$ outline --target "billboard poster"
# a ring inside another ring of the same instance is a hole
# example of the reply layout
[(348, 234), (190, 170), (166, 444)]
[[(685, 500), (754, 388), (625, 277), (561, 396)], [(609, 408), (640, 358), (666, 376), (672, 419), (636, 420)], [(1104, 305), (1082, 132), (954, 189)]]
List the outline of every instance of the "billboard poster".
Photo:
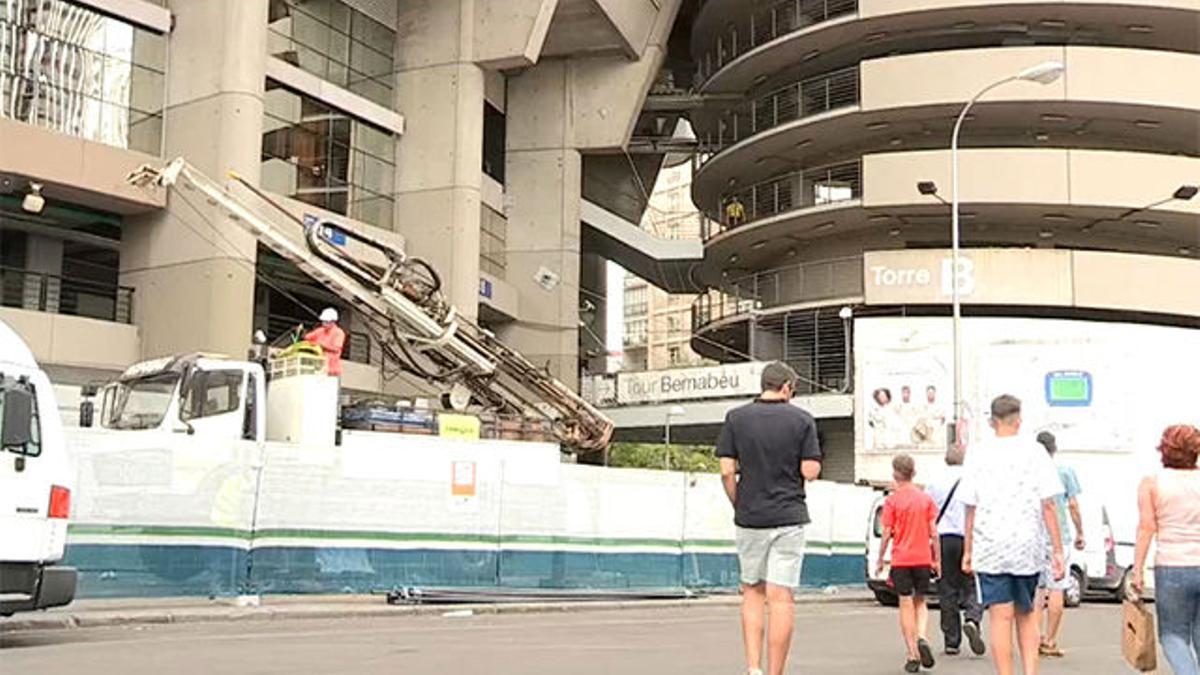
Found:
[[(1200, 403), (1193, 387), (1200, 377), (1200, 330), (1173, 327), (1055, 319), (1005, 318), (970, 318), (962, 320), (963, 390), (969, 444), (988, 434), (987, 417), (991, 399), (1005, 392), (1019, 397), (1023, 404), (1023, 430), (1031, 434), (1044, 430), (1055, 433), (1061, 450), (1094, 453), (1118, 453), (1153, 447), (1162, 429), (1170, 423), (1195, 423), (1200, 417)], [(887, 318), (863, 318), (855, 321), (856, 394), (856, 436), (858, 451), (869, 454), (946, 449), (945, 421), (952, 415), (953, 363), (952, 321), (948, 318)]]

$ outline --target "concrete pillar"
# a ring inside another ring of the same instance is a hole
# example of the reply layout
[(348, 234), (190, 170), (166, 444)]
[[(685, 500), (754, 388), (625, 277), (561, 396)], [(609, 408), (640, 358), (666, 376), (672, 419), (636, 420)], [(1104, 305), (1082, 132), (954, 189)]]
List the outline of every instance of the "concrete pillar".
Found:
[[(536, 364), (549, 366), (553, 375), (574, 387), (578, 380), (580, 257), (581, 154), (573, 145), (573, 116), (570, 108), (572, 68), (566, 60), (545, 61), (509, 81), (506, 177), (508, 188), (508, 281), (518, 289), (522, 317), (503, 332), (504, 340)], [(558, 276), (555, 284), (542, 284), (537, 277), (542, 268)]]
[(397, 109), (406, 117), (406, 131), (399, 143), (397, 177), (398, 230), (406, 237), (408, 253), (427, 259), (442, 277), (444, 293), (461, 314), (474, 319), (478, 308), (484, 92), (484, 72), (473, 60), (475, 0), (415, 0), (400, 5), (395, 65)]
[(27, 237), (25, 269), (26, 271), (23, 304), (26, 309), (57, 313), (60, 307), (61, 281), (63, 254), (63, 240), (30, 234)]
[[(121, 254), (121, 283), (135, 287), (133, 319), (140, 329), (143, 357), (197, 350), (243, 355), (251, 339), (256, 240), (188, 191), (180, 190), (171, 193), (167, 211), (132, 221), (125, 230)], [(268, 0), (170, 0), (169, 6), (176, 19), (170, 42), (164, 157), (184, 156), (206, 175), (221, 181), (231, 169), (257, 183), (260, 173)]]

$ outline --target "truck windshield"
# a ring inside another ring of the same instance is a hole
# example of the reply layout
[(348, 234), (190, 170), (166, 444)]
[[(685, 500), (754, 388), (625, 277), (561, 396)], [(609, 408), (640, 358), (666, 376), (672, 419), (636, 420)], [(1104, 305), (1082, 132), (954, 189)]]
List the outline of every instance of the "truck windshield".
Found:
[(106, 427), (117, 429), (148, 429), (158, 427), (163, 421), (180, 378), (180, 373), (169, 372), (156, 374), (118, 383), (114, 392), (113, 403), (105, 423)]

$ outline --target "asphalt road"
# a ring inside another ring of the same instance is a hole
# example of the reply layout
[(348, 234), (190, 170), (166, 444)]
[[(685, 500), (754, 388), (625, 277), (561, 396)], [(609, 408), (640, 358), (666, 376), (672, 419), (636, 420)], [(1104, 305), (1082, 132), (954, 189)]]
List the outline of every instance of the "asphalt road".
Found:
[[(408, 617), (329, 620), (286, 620), (63, 630), (0, 634), (0, 671), (5, 675), (111, 674), (142, 675), (219, 673), (367, 675), (376, 673), (537, 675), (635, 673), (737, 675), (742, 669), (736, 608), (711, 607), (459, 617)], [(881, 675), (903, 672), (894, 611), (865, 603), (799, 606), (791, 673)], [(1119, 656), (1119, 605), (1088, 605), (1069, 612), (1062, 646), (1069, 651), (1067, 659), (1045, 663), (1042, 673), (1106, 675), (1126, 672)], [(941, 658), (936, 672), (980, 675), (993, 672), (986, 658)]]

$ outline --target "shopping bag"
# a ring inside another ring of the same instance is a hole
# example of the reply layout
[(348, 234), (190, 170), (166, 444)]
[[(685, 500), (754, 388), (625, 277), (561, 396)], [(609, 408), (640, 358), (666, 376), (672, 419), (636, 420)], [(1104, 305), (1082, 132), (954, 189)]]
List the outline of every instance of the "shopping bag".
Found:
[(1154, 671), (1157, 667), (1157, 641), (1154, 618), (1141, 599), (1127, 599), (1123, 603), (1122, 613), (1123, 617), (1122, 646), (1124, 658), (1131, 667), (1140, 672)]

